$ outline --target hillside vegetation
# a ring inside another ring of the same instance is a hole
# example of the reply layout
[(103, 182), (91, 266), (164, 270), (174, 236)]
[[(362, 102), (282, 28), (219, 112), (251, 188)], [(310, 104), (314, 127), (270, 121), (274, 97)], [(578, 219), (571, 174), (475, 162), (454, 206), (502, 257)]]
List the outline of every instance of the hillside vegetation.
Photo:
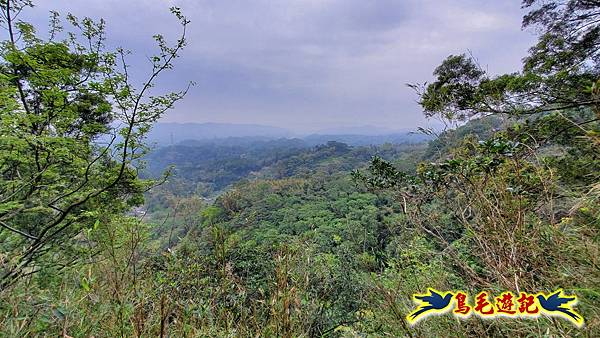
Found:
[[(144, 141), (153, 124), (187, 94), (187, 89), (159, 96), (147, 92), (185, 46), (187, 19), (176, 7), (171, 11), (183, 30), (175, 42), (156, 34), (158, 53), (149, 58), (153, 70), (141, 85), (130, 83), (125, 50), (104, 50), (104, 23), (67, 16), (64, 23), (58, 13), (51, 13), (51, 38), (43, 41), (31, 26), (15, 18), (31, 4), (27, 1), (0, 1), (9, 38), (2, 43), (0, 78), (0, 337), (58, 336), (63, 337), (441, 337), (532, 337), (600, 337), (600, 4), (596, 1), (524, 1), (524, 27), (535, 27), (538, 37), (518, 73), (490, 76), (468, 55), (450, 55), (435, 71), (432, 83), (412, 85), (426, 116), (440, 118), (459, 128), (444, 131), (429, 143), (356, 146), (334, 141), (314, 146), (293, 140), (254, 140), (247, 144), (232, 140), (190, 141), (149, 151)], [(552, 292), (561, 288), (579, 298), (575, 310), (585, 318), (581, 328), (562, 317), (458, 319), (450, 314), (432, 316), (413, 325), (406, 318), (416, 306), (412, 296), (428, 290), (478, 292)], [(173, 164), (171, 174), (162, 172)]]

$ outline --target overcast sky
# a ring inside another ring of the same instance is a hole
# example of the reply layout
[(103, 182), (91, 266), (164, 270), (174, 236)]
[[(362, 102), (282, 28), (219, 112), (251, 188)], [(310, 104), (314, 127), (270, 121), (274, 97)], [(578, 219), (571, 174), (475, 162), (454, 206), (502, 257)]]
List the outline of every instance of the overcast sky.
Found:
[(190, 20), (188, 45), (172, 72), (160, 80), (159, 88), (176, 90), (190, 80), (197, 82), (186, 98), (164, 117), (164, 122), (208, 122), (253, 123), (284, 127), (299, 132), (344, 127), (367, 125), (393, 129), (410, 128), (427, 125), (417, 104), (415, 94), (404, 84), (429, 81), (433, 70), (447, 55), (471, 51), (492, 74), (519, 70), (520, 61), (533, 41), (533, 33), (520, 30), (521, 16), (520, 1), (474, 0), (209, 0), (47, 0), (35, 2), (37, 6), (23, 17), (45, 28), (48, 11), (52, 9), (65, 13), (106, 19), (109, 46), (125, 46), (133, 52), (129, 63), (143, 72), (153, 46), (152, 35), (159, 32), (174, 41), (179, 28), (167, 9), (173, 5), (179, 6)]

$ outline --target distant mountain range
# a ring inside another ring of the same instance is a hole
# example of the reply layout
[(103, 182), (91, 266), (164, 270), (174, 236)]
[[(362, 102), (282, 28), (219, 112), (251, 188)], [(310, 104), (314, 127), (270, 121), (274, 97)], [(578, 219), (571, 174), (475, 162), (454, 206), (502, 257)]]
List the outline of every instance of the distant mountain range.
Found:
[(370, 135), (348, 134), (323, 135), (317, 134), (310, 135), (300, 138), (310, 146), (313, 146), (326, 143), (330, 141), (334, 141), (344, 143), (348, 145), (355, 146), (380, 145), (386, 143), (398, 144), (411, 143), (418, 143), (430, 140), (433, 138), (427, 135), (407, 132), (399, 133), (380, 135)]
[(176, 144), (182, 141), (189, 140), (199, 140), (216, 139), (232, 137), (249, 137), (258, 136), (272, 138), (282, 138), (291, 136), (291, 133), (286, 129), (269, 126), (250, 124), (235, 124), (213, 123), (157, 123), (152, 129), (148, 136), (148, 140), (152, 143), (156, 143), (159, 145), (167, 145)]
[(406, 128), (400, 129), (394, 129), (369, 125), (365, 125), (361, 126), (341, 127), (331, 128), (320, 130), (312, 134), (323, 135), (360, 135), (377, 136), (381, 135), (404, 134), (410, 132), (411, 130)]
[(388, 143), (416, 143), (432, 139), (426, 135), (412, 133), (408, 130), (393, 131), (395, 130), (370, 126), (346, 127), (325, 130), (309, 135), (297, 135), (283, 128), (262, 125), (250, 124), (202, 123), (157, 123), (148, 135), (148, 141), (160, 147), (193, 141), (204, 143), (213, 141), (226, 142), (231, 144), (280, 139), (296, 139), (308, 146), (312, 146), (333, 141), (342, 142), (352, 146), (373, 145)]

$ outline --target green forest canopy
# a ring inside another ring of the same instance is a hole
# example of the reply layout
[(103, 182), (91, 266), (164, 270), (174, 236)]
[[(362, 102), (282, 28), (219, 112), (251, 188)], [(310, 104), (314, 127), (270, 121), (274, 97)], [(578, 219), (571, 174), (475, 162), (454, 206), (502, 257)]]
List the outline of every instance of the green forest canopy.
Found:
[[(28, 1), (0, 1), (8, 39), (2, 42), (0, 70), (0, 332), (7, 336), (325, 336), (444, 336), (451, 332), (459, 336), (596, 336), (600, 334), (599, 294), (600, 160), (600, 2), (591, 0), (551, 1), (524, 0), (524, 27), (535, 27), (539, 37), (517, 73), (490, 76), (468, 55), (451, 55), (434, 70), (435, 82), (414, 86), (425, 115), (464, 123), (463, 127), (445, 132), (429, 144), (352, 147), (337, 142), (311, 148), (251, 148), (244, 161), (237, 155), (224, 162), (201, 166), (185, 174), (156, 181), (139, 178), (146, 152), (144, 137), (155, 121), (186, 94), (186, 90), (154, 97), (147, 94), (157, 77), (169, 70), (185, 44), (187, 20), (177, 8), (171, 9), (183, 31), (173, 45), (163, 36), (155, 35), (159, 53), (149, 59), (153, 69), (146, 81), (134, 86), (128, 76), (126, 49), (104, 50), (104, 23), (51, 13), (50, 40), (41, 39), (31, 25), (16, 19), (30, 5)], [(410, 327), (405, 317), (414, 307), (411, 296), (428, 288), (498, 293), (504, 291), (550, 292), (560, 288), (579, 297), (577, 309), (586, 320), (581, 329), (562, 319), (542, 317), (529, 320), (456, 320), (449, 316), (437, 316)], [(201, 184), (215, 182), (207, 191)]]

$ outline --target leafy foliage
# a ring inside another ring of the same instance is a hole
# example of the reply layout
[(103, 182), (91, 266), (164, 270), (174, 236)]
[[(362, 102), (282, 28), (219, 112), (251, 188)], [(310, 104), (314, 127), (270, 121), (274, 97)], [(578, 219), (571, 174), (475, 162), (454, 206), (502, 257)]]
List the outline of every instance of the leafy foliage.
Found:
[[(420, 97), (420, 103), (427, 116), (435, 116), (452, 121), (471, 121), (455, 131), (445, 133), (431, 144), (443, 152), (427, 152), (427, 161), (420, 164), (416, 174), (407, 173), (380, 159), (374, 159), (367, 171), (354, 174), (372, 189), (394, 192), (408, 217), (408, 223), (434, 246), (431, 250), (444, 256), (442, 266), (454, 277), (455, 287), (476, 293), (482, 290), (548, 290), (561, 287), (573, 290), (580, 295), (580, 308), (588, 317), (584, 331), (573, 332), (556, 324), (547, 326), (544, 330), (557, 335), (597, 335), (598, 313), (593, 304), (597, 301), (599, 275), (594, 262), (583, 251), (597, 252), (598, 248), (598, 207), (580, 207), (595, 203), (600, 170), (599, 163), (600, 103), (598, 99), (598, 41), (600, 4), (596, 1), (524, 1), (524, 7), (532, 9), (524, 18), (523, 27), (537, 26), (541, 31), (538, 42), (524, 61), (522, 72), (497, 76), (488, 76), (470, 55), (449, 56), (434, 72), (436, 80), (428, 85), (413, 85)], [(473, 324), (467, 335), (520, 333), (523, 328), (513, 323), (501, 328), (494, 323), (482, 325)], [(433, 333), (452, 327), (441, 320), (422, 325), (421, 332)], [(476, 127), (499, 117), (502, 121), (492, 130), (482, 133)], [(401, 321), (397, 326), (400, 332), (408, 332)], [(384, 299), (390, 291), (384, 288), (381, 292)], [(412, 294), (419, 289), (409, 289)]]
[[(600, 328), (599, 298), (600, 148), (597, 1), (525, 1), (524, 27), (538, 27), (541, 35), (518, 73), (488, 76), (469, 55), (450, 56), (433, 72), (437, 80), (426, 86), (415, 85), (425, 114), (463, 125), (454, 130), (447, 130), (427, 145), (391, 145), (352, 147), (336, 141), (308, 148), (293, 141), (260, 141), (246, 146), (189, 142), (144, 154), (143, 137), (156, 119), (186, 92), (144, 98), (157, 75), (168, 68), (185, 43), (184, 36), (170, 47), (159, 34), (155, 38), (161, 51), (151, 59), (154, 72), (138, 91), (128, 80), (125, 51), (105, 52), (102, 45), (104, 23), (66, 17), (81, 37), (70, 34), (56, 42), (62, 31), (58, 13), (51, 14), (51, 41), (40, 41), (30, 25), (15, 22), (13, 17), (30, 3), (23, 1), (1, 1), (6, 26), (20, 31), (22, 42), (5, 41), (0, 66), (0, 164), (3, 170), (0, 179), (0, 260), (3, 276), (0, 294), (0, 333), (9, 336), (228, 336), (499, 336), (599, 336)], [(442, 290), (535, 292), (562, 288), (579, 296), (578, 309), (587, 321), (582, 329), (552, 318), (518, 321), (457, 320), (440, 315), (411, 327), (404, 317), (413, 307), (411, 296), (429, 286)], [(157, 178), (168, 164), (175, 163), (175, 174), (160, 187), (137, 176), (145, 161), (150, 163), (144, 175)], [(172, 10), (185, 30), (188, 22), (176, 8)]]
[(0, 128), (0, 162), (2, 174), (0, 181), (0, 236), (1, 240), (0, 287), (4, 288), (18, 279), (41, 270), (63, 268), (80, 256), (80, 234), (98, 221), (107, 221), (110, 215), (116, 215), (143, 201), (143, 193), (152, 183), (138, 179), (134, 164), (144, 151), (143, 138), (153, 123), (178, 100), (183, 97), (185, 91), (158, 96), (146, 96), (158, 75), (170, 67), (185, 43), (185, 27), (188, 22), (176, 8), (172, 10), (184, 29), (182, 36), (172, 48), (160, 36), (156, 37), (160, 51), (152, 60), (153, 72), (137, 91), (129, 79), (124, 49), (108, 52), (104, 50), (104, 21), (95, 22), (88, 18), (80, 19), (68, 14), (67, 21), (75, 31), (64, 34), (64, 40), (57, 40), (63, 30), (58, 13), (53, 13), (50, 25), (51, 39), (46, 41), (37, 37), (33, 26), (15, 19), (31, 3), (18, 1), (4, 1), (1, 5), (4, 26), (8, 29), (9, 40), (3, 41), (0, 68), (1, 115)]

